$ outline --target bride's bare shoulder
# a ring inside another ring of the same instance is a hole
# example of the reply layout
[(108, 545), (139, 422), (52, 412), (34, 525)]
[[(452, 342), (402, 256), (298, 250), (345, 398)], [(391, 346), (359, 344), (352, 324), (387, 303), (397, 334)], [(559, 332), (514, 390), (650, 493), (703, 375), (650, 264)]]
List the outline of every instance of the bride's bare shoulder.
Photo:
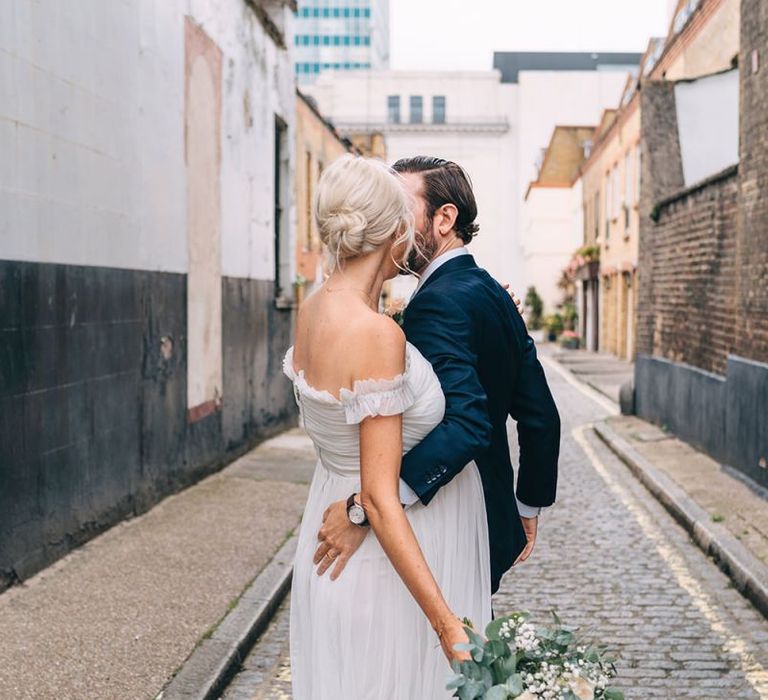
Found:
[(371, 313), (356, 318), (350, 329), (349, 357), (355, 379), (382, 378), (393, 376), (402, 372), (405, 364), (405, 336), (399, 325), (391, 318), (383, 314)]

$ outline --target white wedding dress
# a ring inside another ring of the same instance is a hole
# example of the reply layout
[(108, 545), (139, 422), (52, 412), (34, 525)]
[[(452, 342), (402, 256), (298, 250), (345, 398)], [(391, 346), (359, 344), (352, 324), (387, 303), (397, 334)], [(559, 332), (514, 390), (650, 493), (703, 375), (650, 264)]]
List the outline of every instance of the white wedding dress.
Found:
[[(359, 423), (368, 416), (403, 414), (403, 445), (408, 452), (443, 419), (445, 400), (432, 366), (411, 343), (407, 343), (405, 373), (393, 379), (357, 381), (352, 390), (342, 389), (339, 400), (327, 391), (314, 390), (294, 367), (292, 347), (285, 356), (284, 371), (293, 383), (305, 429), (315, 445), (319, 457), (312, 480), (299, 535), (292, 583), (290, 621), (290, 657), (294, 700), (432, 700), (452, 697), (445, 687), (450, 670), (434, 630), (396, 572), (371, 530), (336, 582), (330, 579), (330, 569), (320, 578), (312, 561), (323, 514), (328, 505), (360, 490)], [(405, 510), (426, 559), (451, 609), (456, 615), (472, 619), (476, 629), (483, 630), (491, 617), (491, 605), (488, 533), (482, 485), (476, 465), (472, 463), (441, 489), (426, 508), (419, 502)]]

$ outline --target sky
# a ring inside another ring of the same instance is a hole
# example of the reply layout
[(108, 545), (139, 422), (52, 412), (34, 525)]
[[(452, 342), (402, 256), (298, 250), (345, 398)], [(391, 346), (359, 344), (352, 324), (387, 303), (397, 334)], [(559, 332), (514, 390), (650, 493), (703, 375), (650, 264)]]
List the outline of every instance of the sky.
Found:
[(390, 0), (391, 69), (426, 69), (481, 70), (492, 68), (493, 51), (584, 51), (595, 52), (620, 51), (643, 52), (650, 36), (665, 36), (668, 30), (671, 0)]

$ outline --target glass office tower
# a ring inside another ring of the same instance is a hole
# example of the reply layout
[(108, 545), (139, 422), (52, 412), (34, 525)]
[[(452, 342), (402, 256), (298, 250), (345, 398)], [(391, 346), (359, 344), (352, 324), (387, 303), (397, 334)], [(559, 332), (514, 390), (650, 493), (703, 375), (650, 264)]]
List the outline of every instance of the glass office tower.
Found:
[(389, 62), (389, 0), (300, 0), (295, 27), (295, 70), (300, 84), (311, 84), (323, 70), (344, 70), (387, 69)]

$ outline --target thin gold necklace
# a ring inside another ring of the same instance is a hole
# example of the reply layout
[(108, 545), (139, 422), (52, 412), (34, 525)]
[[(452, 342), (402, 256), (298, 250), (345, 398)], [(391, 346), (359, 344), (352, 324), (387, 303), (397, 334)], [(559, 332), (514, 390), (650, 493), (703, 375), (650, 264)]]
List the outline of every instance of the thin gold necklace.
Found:
[(359, 292), (365, 295), (372, 307), (374, 303), (372, 298), (370, 294), (364, 290), (359, 288), (343, 288), (331, 289), (325, 285), (323, 285), (323, 289), (328, 293), (348, 291), (352, 291)]

